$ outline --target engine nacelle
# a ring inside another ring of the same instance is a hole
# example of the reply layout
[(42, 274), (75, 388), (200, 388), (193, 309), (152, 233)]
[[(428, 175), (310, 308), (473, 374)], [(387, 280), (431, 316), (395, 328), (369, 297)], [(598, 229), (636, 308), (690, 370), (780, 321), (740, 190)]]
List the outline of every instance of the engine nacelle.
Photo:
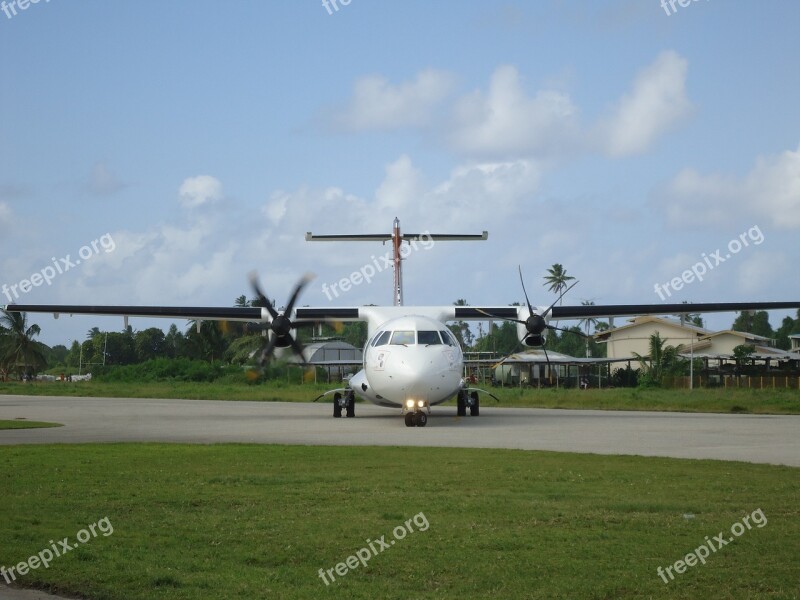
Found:
[[(541, 334), (533, 334), (529, 333), (525, 325), (521, 323), (517, 323), (517, 335), (524, 345), (528, 347), (540, 347), (545, 344), (547, 336), (549, 330), (545, 329)], [(520, 320), (525, 321), (531, 315), (527, 307), (520, 307), (518, 317)], [(534, 309), (539, 314), (543, 314), (547, 307), (534, 307)]]

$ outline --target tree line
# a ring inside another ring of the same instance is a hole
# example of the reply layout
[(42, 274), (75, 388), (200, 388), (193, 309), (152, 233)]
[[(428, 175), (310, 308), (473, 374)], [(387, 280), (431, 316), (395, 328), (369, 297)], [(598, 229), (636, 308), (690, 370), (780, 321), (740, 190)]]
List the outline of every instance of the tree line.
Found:
[[(35, 339), (42, 332), (38, 325), (28, 323), (27, 314), (2, 311), (0, 315), (0, 377), (31, 375), (49, 369), (62, 368), (70, 372), (87, 371), (100, 365), (113, 366), (137, 364), (157, 359), (183, 359), (235, 365), (253, 364), (265, 342), (263, 324), (218, 321), (190, 321), (184, 332), (173, 323), (166, 333), (157, 326), (138, 331), (129, 326), (121, 331), (102, 331), (96, 327), (89, 330), (84, 341), (74, 340), (69, 348), (63, 345), (49, 347)], [(465, 351), (488, 352), (501, 356), (524, 350), (519, 338), (516, 323), (487, 319), (488, 329), (483, 321), (473, 325), (459, 320), (449, 326)], [(595, 342), (590, 334), (610, 328), (607, 322), (587, 318), (561, 332), (549, 331), (546, 346), (547, 350), (571, 356), (605, 357), (606, 346)], [(800, 309), (796, 318), (785, 317), (777, 330), (772, 329), (766, 311), (740, 313), (733, 322), (732, 329), (775, 339), (777, 347), (787, 350), (790, 346), (789, 335), (800, 333)], [(348, 323), (321, 323), (312, 328), (297, 329), (298, 340), (305, 345), (316, 339), (340, 339), (361, 349), (367, 341), (367, 328), (364, 322)], [(568, 274), (562, 265), (555, 263), (548, 271), (543, 284), (561, 300), (561, 294), (575, 278)], [(233, 302), (236, 307), (259, 307), (260, 301), (241, 295)], [(699, 316), (688, 313), (692, 305), (688, 304), (686, 318), (700, 327), (703, 323)], [(458, 306), (468, 306), (466, 299), (458, 299), (453, 303)], [(593, 301), (584, 300), (583, 305), (593, 305)]]

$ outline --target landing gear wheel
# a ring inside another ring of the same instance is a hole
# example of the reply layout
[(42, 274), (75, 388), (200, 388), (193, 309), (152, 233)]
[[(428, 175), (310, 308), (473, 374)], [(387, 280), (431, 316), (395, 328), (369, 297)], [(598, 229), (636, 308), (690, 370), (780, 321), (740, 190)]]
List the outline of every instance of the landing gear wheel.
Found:
[(412, 427), (415, 425), (414, 421), (415, 421), (413, 413), (406, 413), (405, 418), (405, 425), (408, 427)]
[(347, 402), (346, 407), (346, 417), (351, 418), (355, 417), (355, 409), (354, 411), (355, 403), (355, 397), (353, 392), (348, 392), (346, 395)]
[(427, 424), (428, 416), (423, 412), (419, 412), (414, 415), (414, 424), (418, 427), (423, 427)]
[(340, 403), (341, 394), (337, 392), (333, 396), (333, 418), (341, 418), (342, 414), (342, 407)]
[(470, 415), (474, 417), (479, 415), (479, 397), (477, 392), (471, 392), (470, 396), (472, 401), (470, 407)]
[(461, 417), (466, 415), (466, 392), (460, 391), (457, 395), (457, 416)]

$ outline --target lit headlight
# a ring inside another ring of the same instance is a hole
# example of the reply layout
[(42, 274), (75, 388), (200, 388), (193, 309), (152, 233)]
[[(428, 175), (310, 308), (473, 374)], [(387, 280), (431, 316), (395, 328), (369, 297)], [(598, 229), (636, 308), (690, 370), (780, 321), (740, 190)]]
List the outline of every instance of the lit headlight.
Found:
[(420, 408), (424, 407), (424, 401), (420, 400), (417, 402), (417, 406)]
[(407, 408), (413, 408), (415, 404), (414, 400), (410, 399), (406, 401), (406, 404)]

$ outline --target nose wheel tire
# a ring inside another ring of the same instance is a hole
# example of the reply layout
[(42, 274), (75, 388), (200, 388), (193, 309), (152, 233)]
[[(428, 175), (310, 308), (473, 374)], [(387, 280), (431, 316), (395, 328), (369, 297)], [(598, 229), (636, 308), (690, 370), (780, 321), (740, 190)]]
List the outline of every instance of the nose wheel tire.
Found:
[(427, 423), (428, 419), (428, 415), (423, 412), (409, 413), (411, 412), (405, 414), (404, 418), (406, 427), (424, 427)]
[(346, 408), (346, 417), (351, 418), (355, 417), (355, 397), (353, 392), (349, 392), (346, 396), (347, 401)]

